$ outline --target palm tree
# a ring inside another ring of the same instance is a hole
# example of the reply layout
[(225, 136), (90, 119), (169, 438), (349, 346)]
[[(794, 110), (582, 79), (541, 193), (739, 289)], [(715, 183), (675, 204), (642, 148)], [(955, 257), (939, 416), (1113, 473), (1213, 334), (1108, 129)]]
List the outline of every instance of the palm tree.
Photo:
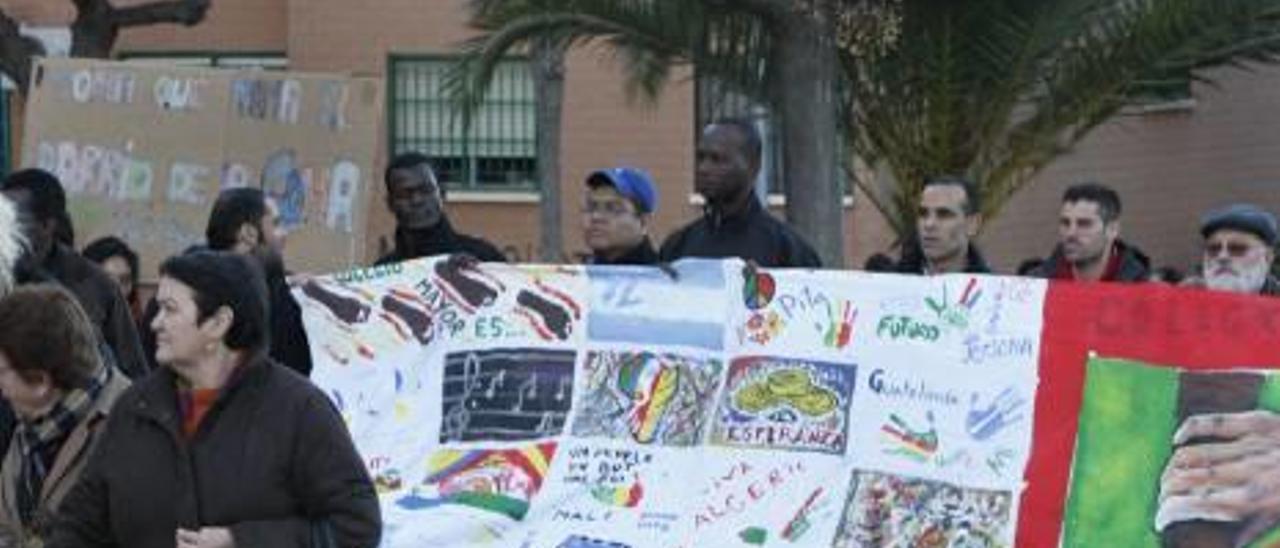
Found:
[[(838, 195), (835, 82), (837, 74), (834, 37), (836, 0), (471, 0), (472, 24), (483, 34), (461, 46), (464, 55), (453, 74), (451, 85), (464, 125), (482, 102), (497, 63), (512, 50), (563, 51), (573, 46), (600, 41), (621, 57), (629, 97), (650, 100), (658, 96), (677, 66), (695, 64), (700, 77), (712, 77), (741, 94), (770, 106), (782, 145), (788, 219), (809, 238), (830, 265), (842, 263), (843, 239), (841, 202), (830, 198)], [(552, 187), (557, 179), (543, 175), (543, 246), (559, 245), (548, 241), (546, 229), (559, 229), (547, 207), (559, 207)], [(559, 123), (539, 125), (540, 140), (559, 141)], [(558, 157), (539, 156), (540, 166), (557, 166)]]
[(849, 134), (857, 154), (877, 175), (857, 181), (901, 237), (914, 228), (915, 198), (926, 175), (946, 173), (969, 175), (984, 192), (983, 214), (993, 216), (1046, 166), (1103, 123), (1171, 77), (1205, 81), (1207, 68), (1273, 61), (1280, 50), (1280, 0), (1148, 0), (904, 0), (893, 6), (896, 42), (869, 44), (854, 33), (841, 33), (841, 63), (852, 90), (843, 106), (850, 114)]
[[(70, 0), (75, 9), (75, 17), (70, 26), (72, 36), (70, 54), (75, 57), (105, 58), (109, 56), (120, 32), (128, 28), (164, 23), (176, 23), (191, 27), (203, 21), (213, 0), (160, 0), (145, 2), (134, 2), (118, 7), (108, 0)], [(21, 34), (20, 23), (9, 15), (4, 8), (0, 8), (0, 72), (14, 81), (19, 94), (26, 93), (29, 81), (33, 58), (45, 54), (44, 47), (39, 41)]]
[(1273, 62), (1280, 51), (1280, 0), (610, 0), (473, 0), (475, 25), (484, 32), (462, 48), (466, 55), (457, 73), (462, 104), (476, 106), (498, 59), (536, 37), (548, 37), (564, 47), (596, 41), (619, 52), (628, 88), (650, 98), (660, 91), (675, 66), (691, 64), (700, 72), (772, 107), (781, 125), (789, 220), (817, 245), (829, 264), (839, 264), (841, 233), (834, 132), (842, 133), (853, 158), (866, 169), (845, 169), (901, 237), (914, 230), (915, 200), (926, 175), (944, 173), (969, 175), (984, 191), (984, 215), (995, 216), (1017, 190), (1101, 124), (1169, 77), (1208, 81), (1208, 69)]

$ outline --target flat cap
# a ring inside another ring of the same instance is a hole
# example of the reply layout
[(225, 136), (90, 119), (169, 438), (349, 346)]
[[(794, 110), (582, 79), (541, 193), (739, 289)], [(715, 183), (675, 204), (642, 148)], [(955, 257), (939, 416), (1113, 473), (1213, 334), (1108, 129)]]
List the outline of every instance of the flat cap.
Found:
[(1202, 218), (1201, 225), (1201, 233), (1206, 239), (1214, 232), (1221, 229), (1233, 229), (1255, 234), (1269, 245), (1276, 245), (1278, 231), (1277, 221), (1274, 215), (1253, 204), (1241, 204), (1231, 205), (1211, 211)]

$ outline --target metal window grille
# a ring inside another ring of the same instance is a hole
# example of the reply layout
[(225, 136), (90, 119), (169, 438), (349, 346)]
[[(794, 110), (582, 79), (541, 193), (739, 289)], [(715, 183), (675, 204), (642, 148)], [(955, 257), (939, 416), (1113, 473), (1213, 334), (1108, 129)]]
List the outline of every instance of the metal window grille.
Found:
[(389, 128), (392, 153), (419, 152), (431, 157), (440, 182), (452, 189), (489, 191), (532, 190), (537, 187), (537, 148), (535, 91), (528, 60), (518, 59), (506, 60), (499, 64), (484, 102), (476, 114), (466, 134), (443, 86), (446, 74), (454, 60), (446, 58), (392, 58), (390, 68), (391, 82), (388, 88)]

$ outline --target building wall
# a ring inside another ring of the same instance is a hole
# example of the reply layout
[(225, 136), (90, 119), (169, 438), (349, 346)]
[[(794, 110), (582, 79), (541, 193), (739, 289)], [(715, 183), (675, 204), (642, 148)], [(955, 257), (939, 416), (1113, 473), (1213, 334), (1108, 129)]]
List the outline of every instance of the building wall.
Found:
[[(277, 52), (284, 53), (287, 48), (289, 21), (287, 17), (287, 0), (213, 0), (205, 21), (193, 27), (178, 25), (155, 25), (130, 29), (122, 34), (117, 45), (117, 51), (128, 52), (151, 51)], [(132, 3), (140, 3), (144, 0), (114, 0), (115, 4), (121, 6)]]
[(1156, 266), (1192, 267), (1198, 262), (1200, 237), (1198, 233), (1199, 217), (1209, 208), (1237, 201), (1251, 201), (1280, 213), (1280, 106), (1280, 69), (1260, 67), (1253, 71), (1226, 69), (1214, 73), (1218, 87), (1198, 85), (1192, 90), (1196, 103), (1191, 109), (1123, 116), (1105, 125), (1049, 168), (1032, 185), (1016, 195), (998, 218), (988, 225), (980, 241), (996, 266), (1011, 272), (1022, 258), (1047, 256), (1054, 244), (1061, 193), (1071, 184), (1092, 179), (1115, 187), (1123, 199), (1122, 236), (1148, 253)]
[[(1280, 175), (1280, 156), (1272, 151), (1280, 142), (1280, 97), (1269, 91), (1280, 82), (1280, 69), (1262, 69), (1254, 72), (1222, 71), (1218, 88), (1196, 86), (1197, 105), (1187, 110), (1122, 117), (1098, 130), (1014, 197), (999, 217), (988, 222), (980, 241), (997, 268), (1009, 272), (1022, 258), (1046, 255), (1053, 246), (1059, 197), (1067, 184), (1093, 178), (1117, 187), (1125, 199), (1124, 235), (1147, 251), (1159, 265), (1191, 266), (1197, 255), (1196, 219), (1207, 207), (1231, 201), (1253, 200), (1280, 211), (1280, 194), (1274, 191)], [(344, 0), (216, 0), (205, 23), (191, 28), (168, 24), (123, 32), (118, 49), (125, 52), (285, 52), (293, 69), (385, 76), (389, 54), (446, 54), (472, 34), (465, 23), (465, 0), (381, 0), (373, 3)], [(575, 50), (569, 59), (563, 127), (562, 201), (565, 256), (582, 252), (578, 209), (583, 196), (582, 180), (593, 168), (627, 163), (648, 169), (659, 184), (660, 206), (652, 229), (658, 240), (699, 214), (692, 200), (694, 94), (686, 74), (679, 74), (655, 104), (630, 104), (622, 89), (620, 73), (607, 51)], [(539, 230), (537, 196), (529, 194), (494, 196), (456, 192), (450, 194), (449, 212), (461, 230), (486, 236), (519, 260), (537, 259)], [(865, 199), (857, 195), (845, 218), (847, 265), (860, 265), (871, 253), (888, 250), (895, 241), (886, 224)], [(0, 6), (19, 20), (38, 25), (67, 24), (73, 14), (69, 0), (0, 0)], [(370, 181), (374, 188), (368, 256), (372, 257), (388, 242), (393, 223), (382, 204), (381, 181)], [(15, 130), (21, 126), (20, 110), (15, 113)]]
[[(616, 69), (600, 51), (582, 50), (572, 52), (567, 64), (561, 167), (563, 255), (571, 256), (584, 250), (580, 236), (579, 209), (583, 196), (582, 180), (594, 168), (626, 163), (647, 168), (658, 183), (661, 199), (654, 231), (663, 235), (688, 217), (692, 167), (693, 101), (692, 87), (681, 82), (669, 87), (655, 105), (628, 105)], [(345, 0), (292, 0), (289, 7), (290, 27), (289, 49), (293, 68), (303, 70), (342, 71), (385, 76), (389, 54), (446, 54), (471, 35), (465, 22), (465, 0), (385, 0), (377, 10)], [(537, 197), (531, 194), (501, 197), (451, 191), (448, 208), (455, 225), (464, 231), (482, 234), (518, 260), (537, 260), (539, 224)], [(378, 196), (372, 223), (376, 234), (389, 237), (393, 224)]]

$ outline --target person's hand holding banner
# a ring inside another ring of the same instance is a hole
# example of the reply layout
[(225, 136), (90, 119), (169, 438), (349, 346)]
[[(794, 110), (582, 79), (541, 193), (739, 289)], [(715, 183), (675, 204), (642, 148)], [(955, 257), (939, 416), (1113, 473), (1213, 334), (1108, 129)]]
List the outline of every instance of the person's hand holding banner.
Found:
[(1265, 410), (1236, 413), (1199, 415), (1187, 419), (1174, 435), (1173, 444), (1178, 448), (1170, 459), (1162, 476), (1156, 524), (1157, 531), (1179, 521), (1200, 520), (1246, 523), (1246, 527), (1237, 541), (1247, 543), (1268, 530), (1280, 520), (1280, 415)]

